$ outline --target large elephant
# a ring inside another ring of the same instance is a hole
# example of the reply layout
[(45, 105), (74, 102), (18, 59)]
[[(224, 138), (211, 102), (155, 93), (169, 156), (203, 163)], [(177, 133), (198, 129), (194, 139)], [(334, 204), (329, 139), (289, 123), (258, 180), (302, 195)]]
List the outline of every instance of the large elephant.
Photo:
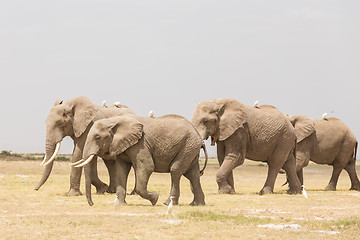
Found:
[(204, 149), (207, 163), (206, 148), (199, 134), (190, 122), (181, 116), (175, 115), (165, 115), (165, 116), (154, 118), (149, 118), (134, 116), (126, 116), (114, 117), (97, 121), (91, 128), (84, 147), (83, 159), (78, 166), (85, 166), (86, 190), (86, 194), (89, 205), (93, 205), (91, 194), (90, 174), (92, 166), (91, 159), (95, 156), (99, 156), (104, 159), (116, 161), (117, 179), (116, 200), (119, 205), (125, 204), (127, 179), (130, 168), (133, 166), (136, 177), (136, 192), (142, 197), (149, 200), (155, 206), (159, 196), (158, 192), (148, 192), (147, 186), (150, 175), (154, 172), (166, 173), (170, 172), (171, 176), (171, 189), (169, 198), (163, 204), (169, 205), (171, 196), (174, 205), (178, 204), (180, 192), (179, 183), (182, 175), (189, 179), (194, 198), (190, 205), (205, 205), (204, 195), (200, 182), (200, 177), (204, 169), (200, 171), (199, 164), (199, 156), (200, 148)]
[(351, 182), (351, 190), (360, 190), (360, 183), (355, 170), (356, 153), (358, 144), (356, 137), (344, 122), (336, 118), (311, 119), (305, 115), (296, 115), (292, 116), (289, 116), (290, 120), (294, 127), (297, 137), (296, 170), (301, 184), (303, 184), (303, 168), (308, 165), (309, 160), (319, 164), (326, 164), (334, 166), (331, 178), (325, 190), (330, 190), (335, 191), (339, 176), (342, 170), (345, 169), (349, 175)]
[[(69, 136), (73, 139), (74, 144), (74, 148), (71, 161), (75, 162), (81, 159), (86, 138), (90, 128), (96, 120), (121, 115), (132, 115), (134, 114), (130, 109), (125, 106), (121, 105), (106, 107), (95, 105), (87, 98), (83, 96), (80, 96), (67, 101), (64, 104), (62, 100), (58, 99), (55, 103), (46, 119), (46, 154), (42, 165), (46, 166), (41, 180), (35, 188), (36, 191), (46, 182), (52, 170), (54, 160), (58, 152), (61, 142), (64, 137)], [(113, 181), (114, 171), (115, 167), (110, 162), (106, 164), (110, 177), (110, 182), (109, 187), (98, 178), (97, 169), (92, 172), (92, 182), (96, 188), (98, 193), (104, 193), (105, 191), (114, 192), (115, 190), (115, 185)], [(80, 186), (80, 182), (82, 169), (80, 168), (71, 167), (70, 180), (70, 189), (67, 194), (69, 196), (74, 196), (81, 195)]]
[(219, 188), (219, 193), (235, 193), (233, 175), (232, 170), (236, 167), (243, 164), (245, 157), (252, 160), (267, 162), (268, 166), (268, 175), (264, 187), (261, 189), (260, 194), (272, 193), (277, 175), (282, 167), (288, 175), (289, 187), (288, 194), (296, 194), (301, 192), (301, 188), (300, 183), (296, 174), (295, 155), (296, 137), (294, 129), (286, 116), (273, 106), (265, 105), (259, 107), (247, 106), (234, 99), (217, 99), (215, 100), (208, 100), (198, 104), (193, 114), (192, 122), (201, 135), (202, 139), (207, 139), (210, 135), (212, 145), (217, 144), (217, 153), (220, 166), (216, 176), (216, 180)]

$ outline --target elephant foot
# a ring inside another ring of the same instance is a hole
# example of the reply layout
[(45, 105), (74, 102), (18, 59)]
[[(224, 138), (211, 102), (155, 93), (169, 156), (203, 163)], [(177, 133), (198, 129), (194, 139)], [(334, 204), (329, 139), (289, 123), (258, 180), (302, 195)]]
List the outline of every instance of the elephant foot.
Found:
[(137, 193), (136, 194), (136, 189), (135, 188), (127, 195), (136, 195)]
[(205, 201), (204, 200), (200, 201), (197, 201), (193, 200), (190, 204), (192, 206), (201, 206), (205, 205)]
[(157, 203), (159, 197), (159, 193), (157, 192), (151, 192), (150, 191), (148, 200), (151, 202), (153, 206)]
[(293, 195), (297, 194), (301, 194), (301, 187), (297, 188), (290, 188), (287, 190), (287, 194)]
[(230, 185), (226, 185), (222, 187), (219, 187), (218, 193), (221, 194), (234, 194), (236, 193), (234, 189), (234, 187), (233, 189)]
[(262, 195), (268, 194), (272, 194), (273, 192), (273, 190), (268, 186), (264, 187), (263, 187), (260, 192), (259, 194)]
[(115, 185), (112, 185), (108, 186), (108, 188), (106, 190), (107, 193), (116, 193), (116, 186)]
[(108, 188), (108, 185), (106, 184), (104, 184), (100, 187), (96, 187), (96, 193), (99, 194), (105, 194), (103, 193), (107, 192)]
[(119, 200), (119, 198), (117, 197), (115, 197), (114, 204), (114, 206), (122, 206), (127, 205), (127, 202), (124, 200)]
[(332, 183), (329, 183), (327, 187), (326, 186), (325, 191), (336, 191), (336, 185)]
[(353, 190), (360, 191), (360, 185), (357, 185), (353, 186), (353, 184), (349, 190)]
[(75, 189), (71, 188), (68, 192), (67, 194), (66, 192), (66, 196), (81, 196), (82, 194), (82, 193), (79, 189)]

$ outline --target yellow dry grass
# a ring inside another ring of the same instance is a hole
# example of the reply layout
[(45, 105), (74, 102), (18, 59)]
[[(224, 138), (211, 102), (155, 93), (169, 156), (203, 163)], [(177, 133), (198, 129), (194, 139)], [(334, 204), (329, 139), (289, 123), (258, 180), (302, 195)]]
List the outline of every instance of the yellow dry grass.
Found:
[[(114, 195), (109, 194), (101, 195), (92, 194), (95, 206), (91, 207), (87, 204), (85, 196), (75, 197), (66, 197), (65, 194), (69, 186), (69, 165), (65, 162), (57, 162), (47, 183), (38, 191), (33, 190), (41, 175), (43, 170), (39, 165), (40, 161), (8, 161), (0, 160), (0, 239), (291, 239), (360, 239), (360, 192), (349, 191), (350, 181), (345, 171), (340, 175), (337, 192), (326, 192), (321, 190), (326, 186), (331, 174), (331, 167), (311, 164), (304, 171), (305, 185), (310, 198), (306, 199), (301, 195), (286, 195), (286, 187), (280, 187), (285, 180), (285, 175), (279, 175), (275, 187), (275, 194), (260, 196), (258, 192), (264, 184), (267, 172), (267, 165), (249, 161), (234, 171), (237, 195), (218, 195), (215, 179), (217, 164), (213, 159), (201, 180), (206, 197), (206, 206), (192, 207), (188, 205), (192, 200), (188, 179), (182, 178), (181, 187), (180, 205), (174, 207), (172, 216), (166, 216), (167, 207), (161, 203), (167, 198), (170, 187), (170, 174), (153, 174), (150, 179), (148, 189), (159, 191), (160, 197), (156, 206), (151, 206), (150, 202), (138, 196), (127, 196), (128, 206), (113, 207)], [(108, 178), (103, 163), (99, 163), (99, 177), (107, 182)], [(129, 180), (129, 190), (133, 187), (134, 179), (132, 171)]]

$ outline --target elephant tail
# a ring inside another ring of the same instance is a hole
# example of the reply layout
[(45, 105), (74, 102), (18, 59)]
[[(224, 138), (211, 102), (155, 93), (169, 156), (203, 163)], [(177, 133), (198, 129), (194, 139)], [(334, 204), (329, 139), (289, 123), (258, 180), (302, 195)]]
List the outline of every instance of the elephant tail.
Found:
[(357, 150), (358, 146), (358, 142), (356, 142), (354, 152), (354, 159), (356, 162)]
[(205, 157), (205, 161), (203, 169), (200, 170), (200, 175), (201, 177), (204, 173), (204, 171), (207, 165), (208, 160), (208, 156), (206, 148), (204, 141), (201, 147), (203, 149)]

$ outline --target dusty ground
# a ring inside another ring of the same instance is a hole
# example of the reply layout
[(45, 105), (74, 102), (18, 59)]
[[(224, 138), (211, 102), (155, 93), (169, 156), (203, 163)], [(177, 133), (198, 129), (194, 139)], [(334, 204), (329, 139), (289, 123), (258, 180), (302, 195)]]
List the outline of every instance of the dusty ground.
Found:
[[(290, 239), (360, 239), (360, 192), (349, 191), (350, 181), (345, 171), (341, 174), (337, 192), (326, 192), (321, 190), (326, 186), (331, 174), (331, 167), (312, 164), (304, 170), (305, 185), (309, 198), (299, 195), (292, 196), (285, 193), (286, 188), (280, 186), (285, 180), (285, 175), (279, 175), (275, 187), (275, 194), (261, 196), (257, 194), (265, 182), (267, 170), (266, 166), (249, 160), (235, 170), (236, 195), (218, 195), (215, 180), (217, 166), (213, 160), (201, 180), (206, 197), (207, 206), (193, 207), (187, 205), (193, 200), (188, 180), (182, 177), (180, 205), (174, 207), (172, 216), (166, 216), (167, 207), (161, 203), (167, 198), (170, 187), (170, 179), (168, 174), (155, 174), (151, 176), (148, 189), (159, 191), (160, 197), (156, 206), (151, 206), (150, 202), (137, 196), (127, 196), (128, 207), (113, 207), (114, 195), (92, 195), (95, 204), (92, 208), (87, 204), (85, 196), (69, 197), (64, 196), (69, 186), (69, 166), (67, 162), (57, 162), (47, 183), (38, 191), (33, 190), (41, 175), (43, 170), (39, 165), (40, 161), (8, 161), (0, 160), (0, 239)], [(108, 178), (103, 163), (99, 165), (101, 179), (107, 182)], [(129, 181), (129, 189), (133, 187), (134, 178), (132, 172)], [(360, 175), (359, 163), (357, 169)]]

